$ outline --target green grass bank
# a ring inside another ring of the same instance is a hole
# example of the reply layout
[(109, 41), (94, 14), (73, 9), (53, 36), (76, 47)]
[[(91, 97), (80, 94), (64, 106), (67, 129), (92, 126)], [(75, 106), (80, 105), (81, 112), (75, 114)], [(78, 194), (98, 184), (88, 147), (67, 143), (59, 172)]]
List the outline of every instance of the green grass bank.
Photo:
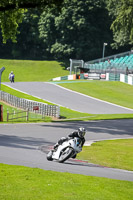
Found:
[(101, 141), (94, 143), (90, 146), (84, 146), (82, 152), (79, 154), (78, 154), (77, 158), (88, 161), (90, 163), (98, 164), (99, 165), (114, 168), (123, 169), (131, 171), (133, 171), (133, 158), (132, 154), (133, 150), (133, 139), (119, 139), (115, 140), (109, 140)]
[(133, 196), (133, 182), (116, 180), (104, 178), (95, 177), (65, 173), (46, 171), (39, 169), (35, 168), (31, 168), (19, 166), (15, 166), (0, 164), (0, 175), (1, 179), (0, 184), (0, 200), (18, 200), (22, 199), (27, 200), (52, 200), (72, 200), (74, 199), (79, 200), (83, 199), (86, 200), (119, 200), (131, 200)]
[(15, 80), (16, 82), (39, 81), (48, 81), (53, 78), (55, 77), (68, 75), (70, 73), (66, 70), (65, 69), (64, 63), (55, 61), (41, 61), (23, 60), (10, 60), (0, 59), (0, 68), (4, 66), (5, 68), (5, 69), (2, 75), (2, 80), (3, 82), (7, 82), (9, 81), (8, 77), (10, 72), (13, 71), (15, 75)]
[(60, 85), (66, 88), (82, 93), (86, 95), (94, 97), (108, 102), (112, 103), (129, 108), (133, 109), (133, 86), (131, 85), (116, 81), (85, 81), (87, 82), (66, 83), (60, 83)]

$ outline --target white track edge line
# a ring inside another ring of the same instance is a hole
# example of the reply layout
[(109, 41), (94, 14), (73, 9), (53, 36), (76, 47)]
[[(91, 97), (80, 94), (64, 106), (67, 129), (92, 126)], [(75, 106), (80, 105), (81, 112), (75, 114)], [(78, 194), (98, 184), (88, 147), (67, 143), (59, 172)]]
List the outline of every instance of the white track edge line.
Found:
[[(117, 107), (118, 107), (132, 111), (133, 111), (133, 109), (122, 106), (112, 103), (99, 99), (88, 95), (83, 94), (79, 92), (77, 92), (67, 88), (64, 88), (64, 87), (57, 84), (54, 84), (56, 86), (68, 91), (81, 95), (95, 100), (103, 102), (108, 104), (113, 105)], [(54, 83), (47, 82), (48, 84), (52, 84)]]

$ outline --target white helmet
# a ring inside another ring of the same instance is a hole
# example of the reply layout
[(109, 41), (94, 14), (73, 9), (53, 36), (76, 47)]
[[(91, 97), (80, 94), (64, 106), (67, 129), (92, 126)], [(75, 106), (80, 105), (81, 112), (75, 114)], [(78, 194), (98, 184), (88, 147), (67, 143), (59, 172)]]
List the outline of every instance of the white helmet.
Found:
[(81, 127), (78, 129), (78, 133), (79, 137), (83, 138), (84, 137), (86, 132), (85, 128)]

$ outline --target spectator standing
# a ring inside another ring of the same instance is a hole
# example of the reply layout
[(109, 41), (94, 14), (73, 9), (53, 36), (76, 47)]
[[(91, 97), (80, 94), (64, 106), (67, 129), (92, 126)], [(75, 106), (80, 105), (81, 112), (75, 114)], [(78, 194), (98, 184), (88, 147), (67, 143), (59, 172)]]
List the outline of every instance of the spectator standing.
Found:
[(9, 75), (9, 79), (11, 83), (13, 82), (14, 84), (14, 80), (15, 76), (12, 70), (11, 73)]

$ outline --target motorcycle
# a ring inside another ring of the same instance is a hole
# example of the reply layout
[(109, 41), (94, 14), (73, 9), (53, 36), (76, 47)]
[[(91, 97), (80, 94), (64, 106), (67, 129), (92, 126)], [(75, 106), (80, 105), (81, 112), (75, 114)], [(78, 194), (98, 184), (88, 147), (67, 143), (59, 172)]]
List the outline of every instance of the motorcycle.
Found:
[(82, 151), (82, 145), (81, 145), (82, 143), (80, 138), (74, 137), (75, 138), (68, 139), (68, 140), (64, 142), (55, 149), (50, 150), (47, 155), (47, 160), (51, 161), (55, 160), (59, 162), (59, 163), (63, 163), (65, 161), (70, 158), (74, 158), (76, 155), (78, 153)]

